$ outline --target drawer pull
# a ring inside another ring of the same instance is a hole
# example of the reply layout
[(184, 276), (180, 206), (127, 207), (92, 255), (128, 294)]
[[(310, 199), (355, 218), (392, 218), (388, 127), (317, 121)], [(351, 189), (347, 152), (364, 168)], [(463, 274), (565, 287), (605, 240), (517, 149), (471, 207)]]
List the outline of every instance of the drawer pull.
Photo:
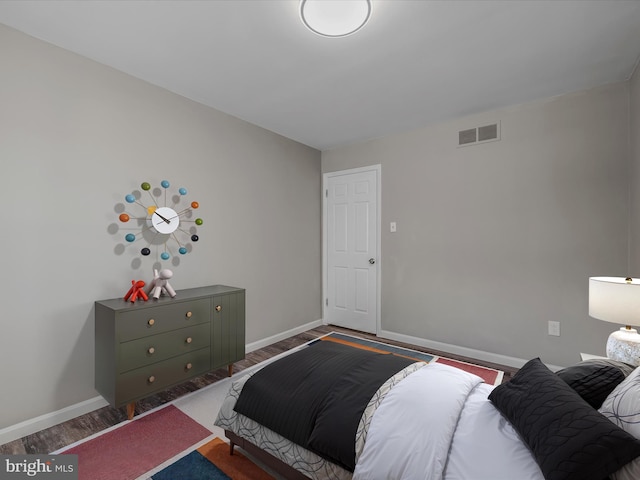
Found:
[(155, 353), (155, 348), (153, 347), (149, 347), (148, 351), (148, 355), (149, 354), (151, 355)]
[(185, 318), (191, 318), (193, 314), (191, 311), (188, 311), (185, 316), (187, 317)]
[(185, 369), (187, 370), (191, 370), (192, 368), (192, 363), (188, 363), (185, 365)]
[(153, 375), (148, 378), (148, 383), (150, 383), (150, 384), (155, 382), (155, 375), (154, 377)]
[(192, 337), (187, 337), (185, 341), (186, 341), (187, 344), (191, 344), (193, 340), (192, 341)]
[(222, 306), (220, 305), (216, 305), (215, 308), (216, 311), (219, 312), (222, 310)]
[(149, 326), (153, 326), (155, 324), (155, 320), (153, 319), (149, 319), (147, 323), (148, 323)]

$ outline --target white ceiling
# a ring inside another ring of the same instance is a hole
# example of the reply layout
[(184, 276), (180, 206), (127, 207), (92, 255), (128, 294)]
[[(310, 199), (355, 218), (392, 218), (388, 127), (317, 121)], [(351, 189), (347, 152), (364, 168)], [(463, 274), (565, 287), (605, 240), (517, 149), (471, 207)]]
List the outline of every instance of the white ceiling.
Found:
[(526, 0), (480, 1), (374, 0), (371, 20), (360, 32), (345, 38), (323, 38), (308, 31), (298, 17), (299, 0), (136, 0), (116, 1), (0, 0), (0, 23), (77, 53), (320, 150), (329, 149), (473, 113), (629, 79), (640, 57), (640, 0)]

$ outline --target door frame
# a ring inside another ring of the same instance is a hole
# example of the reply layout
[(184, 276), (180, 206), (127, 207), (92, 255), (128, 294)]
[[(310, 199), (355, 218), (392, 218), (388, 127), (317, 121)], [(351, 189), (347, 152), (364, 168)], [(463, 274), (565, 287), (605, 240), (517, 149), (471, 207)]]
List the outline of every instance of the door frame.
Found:
[(381, 237), (381, 164), (368, 166), (324, 173), (322, 181), (322, 191), (321, 189), (323, 214), (322, 223), (322, 313), (323, 317), (322, 321), (323, 325), (328, 325), (326, 313), (328, 298), (327, 294), (328, 288), (328, 234), (327, 221), (328, 217), (327, 192), (328, 179), (332, 177), (367, 172), (376, 172), (376, 187), (377, 191), (376, 200), (376, 218), (377, 226), (375, 234), (376, 236), (376, 308), (376, 336), (381, 332), (381, 286), (382, 274)]

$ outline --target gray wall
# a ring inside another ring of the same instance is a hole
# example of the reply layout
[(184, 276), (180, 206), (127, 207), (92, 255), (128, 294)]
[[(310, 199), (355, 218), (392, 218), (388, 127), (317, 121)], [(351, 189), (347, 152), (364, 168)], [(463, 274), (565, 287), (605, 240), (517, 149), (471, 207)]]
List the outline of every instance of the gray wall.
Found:
[(631, 177), (631, 199), (630, 222), (631, 239), (630, 246), (630, 257), (631, 271), (634, 276), (640, 276), (640, 69), (637, 64), (635, 72), (630, 81), (630, 143), (632, 172)]
[[(580, 351), (603, 355), (607, 336), (616, 327), (588, 317), (588, 276), (627, 274), (629, 143), (629, 84), (623, 83), (477, 115), (322, 153), (322, 171), (326, 172), (375, 164), (382, 164), (382, 327), (385, 331), (522, 359), (540, 356), (545, 362), (565, 366), (579, 360)], [(501, 121), (501, 141), (457, 148), (457, 131)], [(547, 321), (561, 321), (561, 337), (547, 335)], [(397, 233), (388, 233), (391, 220), (397, 222)]]
[(117, 222), (116, 206), (145, 180), (157, 185), (163, 178), (189, 189), (189, 199), (198, 200), (204, 224), (194, 252), (181, 258), (171, 283), (176, 290), (210, 284), (227, 284), (247, 288), (247, 343), (251, 343), (321, 319), (321, 195), (320, 152), (297, 143), (0, 25), (0, 204), (2, 208), (0, 244), (3, 269), (0, 297), (2, 304), (0, 343), (0, 428), (95, 397), (94, 382), (93, 300), (125, 295), (132, 279), (151, 280), (153, 262), (147, 259), (138, 269), (132, 268), (134, 248), (117, 255), (123, 234), (110, 234), (109, 226)]

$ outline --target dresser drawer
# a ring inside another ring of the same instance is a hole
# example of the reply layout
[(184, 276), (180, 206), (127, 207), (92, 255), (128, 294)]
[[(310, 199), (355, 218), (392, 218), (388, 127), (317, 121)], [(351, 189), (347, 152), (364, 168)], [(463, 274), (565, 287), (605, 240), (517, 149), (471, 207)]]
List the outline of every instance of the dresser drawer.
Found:
[(118, 317), (117, 322), (118, 342), (124, 342), (147, 336), (165, 332), (192, 325), (210, 322), (211, 314), (211, 301), (207, 298), (193, 301), (185, 302), (167, 303), (153, 307), (122, 312)]
[(196, 325), (142, 338), (119, 344), (120, 351), (118, 373), (124, 372), (162, 361), (175, 356), (201, 349), (210, 345), (210, 322)]
[(117, 407), (152, 394), (175, 384), (181, 383), (191, 378), (207, 372), (210, 367), (210, 349), (209, 347), (191, 352), (124, 373), (118, 376), (116, 390), (117, 394), (115, 401)]

